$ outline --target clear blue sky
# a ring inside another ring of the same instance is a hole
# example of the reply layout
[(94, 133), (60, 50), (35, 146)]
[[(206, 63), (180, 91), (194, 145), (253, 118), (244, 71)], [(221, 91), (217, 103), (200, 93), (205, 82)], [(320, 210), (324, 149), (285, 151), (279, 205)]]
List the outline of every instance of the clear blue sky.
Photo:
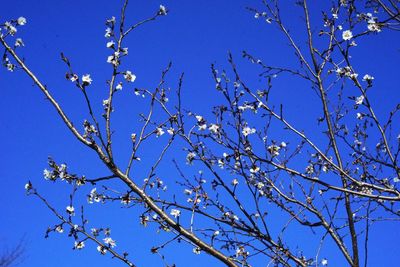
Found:
[[(72, 251), (73, 240), (63, 235), (52, 235), (48, 241), (43, 238), (47, 227), (58, 222), (37, 199), (25, 196), (24, 185), (28, 179), (57, 207), (63, 209), (68, 200), (67, 186), (50, 184), (43, 179), (42, 173), (49, 155), (59, 161), (66, 162), (74, 172), (92, 177), (108, 174), (100, 164), (97, 158), (73, 138), (42, 94), (22, 72), (10, 73), (0, 68), (0, 139), (2, 143), (0, 176), (2, 213), (0, 223), (0, 244), (15, 244), (20, 237), (25, 236), (27, 241), (27, 259), (21, 266), (63, 267), (72, 266), (124, 266), (116, 260), (111, 260), (109, 256), (99, 256), (93, 245), (81, 251)], [(245, 76), (257, 77), (253, 67), (241, 59), (241, 51), (246, 50), (277, 65), (290, 65), (295, 62), (293, 54), (275, 28), (256, 20), (245, 7), (260, 6), (259, 0), (224, 0), (206, 1), (166, 0), (162, 2), (150, 0), (146, 1), (131, 1), (127, 14), (129, 24), (147, 17), (158, 9), (159, 4), (164, 4), (170, 11), (167, 16), (140, 28), (128, 37), (129, 57), (124, 64), (138, 76), (134, 86), (152, 88), (158, 83), (161, 70), (172, 60), (173, 68), (168, 79), (172, 87), (176, 84), (179, 74), (185, 71), (184, 105), (200, 113), (207, 113), (212, 105), (218, 103), (210, 70), (210, 64), (215, 63), (228, 69), (227, 52), (231, 50)], [(79, 122), (83, 120), (82, 100), (75, 87), (65, 81), (64, 76), (66, 69), (59, 56), (61, 51), (67, 55), (78, 73), (90, 73), (94, 81), (90, 90), (102, 92), (92, 94), (101, 110), (101, 100), (106, 96), (105, 83), (112, 69), (105, 61), (110, 51), (105, 48), (104, 23), (107, 18), (118, 16), (122, 1), (32, 0), (15, 0), (2, 3), (0, 11), (1, 22), (22, 16), (27, 18), (28, 24), (19, 30), (18, 35), (23, 38), (26, 46), (23, 50), (26, 62), (50, 89), (71, 117)], [(400, 36), (398, 32), (382, 33), (359, 45), (353, 56), (361, 73), (370, 73), (376, 78), (377, 92), (373, 92), (373, 99), (378, 115), (382, 114), (400, 98), (399, 84)], [(117, 205), (109, 205), (105, 212), (99, 204), (87, 212), (94, 225), (111, 226), (119, 247), (126, 248), (138, 266), (162, 266), (159, 258), (149, 252), (151, 246), (163, 238), (150, 229), (143, 229), (138, 222), (138, 213), (130, 209), (122, 209)], [(400, 234), (395, 224), (383, 223), (374, 227), (386, 227), (382, 232), (372, 233), (371, 244), (370, 266), (395, 266), (400, 258), (396, 249)], [(289, 116), (306, 127), (315, 123), (297, 114), (314, 114), (312, 101), (316, 98), (305, 84), (293, 84), (292, 78), (278, 82), (287, 95), (279, 95), (278, 103), (283, 102), (291, 106)], [(194, 256), (189, 246), (180, 247), (173, 245), (165, 253), (169, 262), (175, 262), (178, 267), (221, 266), (205, 255)], [(124, 88), (117, 107), (121, 112), (116, 117), (116, 127), (120, 127), (121, 138), (126, 138), (131, 130), (126, 118), (132, 121), (137, 119), (134, 114), (147, 108), (130, 102), (134, 97), (129, 89)], [(300, 13), (293, 5), (283, 4), (283, 11), (293, 11), (292, 15), (285, 16), (296, 37), (303, 38), (303, 28), (299, 29)], [(337, 251), (324, 251), (323, 257), (328, 257), (332, 266), (341, 266), (343, 259), (334, 256)], [(124, 158), (127, 154), (126, 143), (115, 143)], [(164, 172), (176, 172), (167, 164), (163, 164)], [(380, 258), (382, 250), (392, 257)], [(316, 4), (311, 9), (316, 12), (322, 8)], [(153, 151), (147, 151), (143, 158), (150, 157)], [(294, 237), (306, 240), (306, 235)], [(256, 266), (265, 266), (264, 262)]]

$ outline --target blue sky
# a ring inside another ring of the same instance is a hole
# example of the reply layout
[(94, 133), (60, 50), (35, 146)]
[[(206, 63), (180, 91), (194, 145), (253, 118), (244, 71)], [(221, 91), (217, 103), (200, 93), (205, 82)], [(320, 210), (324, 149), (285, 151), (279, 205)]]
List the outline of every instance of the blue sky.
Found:
[[(68, 200), (68, 186), (51, 184), (43, 180), (42, 173), (49, 155), (62, 162), (67, 162), (74, 172), (92, 177), (108, 174), (95, 155), (76, 141), (63, 124), (42, 94), (22, 72), (9, 73), (3, 67), (0, 71), (0, 140), (3, 140), (0, 156), (0, 174), (2, 213), (0, 224), (0, 244), (14, 245), (23, 235), (27, 241), (27, 258), (21, 266), (65, 267), (70, 266), (124, 266), (108, 256), (99, 256), (93, 245), (81, 251), (72, 251), (73, 241), (64, 235), (52, 235), (48, 241), (44, 239), (45, 229), (58, 222), (36, 198), (25, 196), (24, 185), (28, 179), (57, 207), (64, 208)], [(163, 68), (172, 60), (174, 66), (167, 79), (171, 87), (176, 86), (180, 73), (185, 71), (185, 78), (183, 95), (184, 105), (201, 114), (209, 114), (212, 106), (221, 100), (215, 91), (210, 69), (211, 62), (228, 70), (227, 53), (231, 51), (245, 77), (254, 80), (254, 85), (259, 86), (256, 69), (241, 58), (241, 51), (246, 50), (269, 62), (278, 65), (293, 65), (296, 61), (286, 42), (274, 27), (255, 19), (246, 7), (260, 7), (259, 0), (233, 0), (199, 1), (171, 0), (162, 2), (150, 0), (146, 1), (131, 1), (127, 14), (127, 24), (133, 23), (154, 13), (162, 3), (170, 10), (168, 15), (140, 28), (128, 37), (129, 57), (124, 64), (138, 76), (134, 86), (148, 88), (156, 86)], [(1, 22), (22, 16), (27, 18), (28, 24), (19, 30), (18, 35), (23, 38), (26, 47), (21, 50), (27, 64), (47, 86), (72, 118), (79, 122), (84, 119), (83, 109), (79, 108), (84, 102), (76, 88), (64, 80), (66, 69), (59, 56), (64, 51), (79, 74), (90, 73), (93, 80), (91, 87), (93, 100), (101, 112), (101, 100), (106, 97), (105, 82), (112, 69), (105, 61), (110, 51), (105, 48), (104, 21), (114, 15), (118, 16), (122, 1), (91, 0), (85, 1), (16, 0), (3, 2), (0, 11)], [(361, 73), (372, 73), (376, 78), (377, 90), (371, 92), (377, 115), (382, 115), (400, 99), (398, 67), (400, 36), (397, 32), (383, 32), (359, 44), (352, 55)], [(151, 246), (166, 238), (149, 229), (142, 230), (137, 218), (139, 213), (132, 209), (123, 209), (111, 203), (107, 209), (95, 205), (87, 212), (94, 224), (111, 225), (119, 247), (127, 248), (137, 266), (162, 266), (159, 257), (148, 252)], [(276, 101), (290, 107), (287, 117), (306, 128), (315, 126), (315, 120), (308, 120), (306, 115), (316, 115), (313, 103), (317, 99), (305, 83), (295, 83), (293, 77), (277, 80)], [(116, 136), (120, 138), (114, 146), (119, 150), (121, 162), (128, 155), (127, 142), (132, 124), (137, 123), (137, 113), (146, 110), (145, 102), (137, 102), (132, 92), (124, 88), (122, 96), (117, 96), (118, 105), (115, 117)], [(394, 245), (400, 237), (399, 231), (393, 223), (381, 223), (375, 227), (385, 227), (384, 231), (372, 233), (371, 244), (379, 242), (379, 246), (371, 245), (371, 266), (394, 266), (400, 259)], [(174, 245), (166, 249), (167, 260), (181, 266), (222, 266), (205, 255), (195, 256), (191, 251), (192, 247)], [(283, 4), (282, 12), (294, 11), (292, 15), (284, 15), (295, 36), (301, 39), (304, 33), (299, 27), (300, 13), (293, 5)], [(329, 258), (332, 266), (339, 266), (344, 261), (335, 258), (337, 251), (325, 251), (323, 255)], [(165, 173), (174, 172), (169, 161), (161, 165)], [(151, 159), (153, 150), (149, 147), (142, 157)], [(314, 4), (311, 8), (314, 13), (322, 8), (321, 4)], [(380, 258), (383, 249), (391, 258)], [(307, 241), (307, 235), (295, 237)], [(183, 162), (185, 156), (183, 152), (178, 158)]]

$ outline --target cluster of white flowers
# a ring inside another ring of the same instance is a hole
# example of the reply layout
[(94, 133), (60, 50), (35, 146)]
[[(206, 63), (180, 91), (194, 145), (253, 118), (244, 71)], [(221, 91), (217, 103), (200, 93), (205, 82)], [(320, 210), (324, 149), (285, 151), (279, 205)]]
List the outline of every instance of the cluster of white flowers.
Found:
[(88, 203), (93, 204), (91, 203), (98, 202), (102, 201), (104, 197), (103, 195), (98, 193), (96, 188), (93, 188), (90, 192), (87, 198)]
[(278, 156), (279, 154), (279, 150), (280, 152), (281, 147), (273, 144), (274, 145), (271, 145), (267, 147), (267, 151), (273, 156)]
[(252, 104), (244, 103), (243, 105), (239, 106), (238, 105), (238, 109), (241, 111), (250, 110), (252, 110), (255, 114), (257, 111), (256, 107)]
[(266, 19), (264, 20), (268, 23), (271, 23), (272, 21), (272, 19), (268, 17), (267, 18), (267, 13), (265, 12), (260, 12), (262, 13), (256, 12), (254, 16), (254, 18), (258, 19), (262, 17)]
[(21, 26), (25, 25), (27, 21), (25, 17), (19, 17), (15, 22), (15, 20), (11, 22), (7, 21), (4, 24), (4, 28), (12, 37), (17, 31), (16, 25), (17, 26)]
[(356, 79), (358, 76), (358, 74), (353, 72), (351, 68), (348, 66), (346, 66), (342, 68), (337, 68), (336, 70), (336, 74), (340, 77), (349, 77), (351, 79)]
[(5, 22), (4, 27), (8, 32), (9, 34), (13, 36), (17, 31), (17, 28), (14, 26), (9, 22)]
[(377, 17), (373, 17), (371, 13), (367, 13), (366, 15), (365, 13), (365, 17), (367, 21), (367, 27), (369, 31), (376, 32), (381, 32), (381, 26), (377, 21)]

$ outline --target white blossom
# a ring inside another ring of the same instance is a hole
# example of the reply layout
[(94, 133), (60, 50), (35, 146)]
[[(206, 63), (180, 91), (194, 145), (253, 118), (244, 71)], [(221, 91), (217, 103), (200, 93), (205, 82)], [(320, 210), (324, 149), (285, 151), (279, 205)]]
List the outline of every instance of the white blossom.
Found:
[(352, 79), (356, 79), (358, 76), (358, 74), (356, 73), (352, 73), (348, 76)]
[(202, 124), (198, 126), (198, 130), (200, 131), (208, 129), (207, 128), (207, 124)]
[(170, 127), (172, 128), (167, 129), (167, 133), (170, 135), (173, 135), (175, 131), (174, 128)]
[(103, 197), (102, 195), (97, 193), (97, 189), (95, 188), (93, 188), (90, 192), (90, 194), (88, 196), (88, 203), (99, 202), (101, 201)]
[(194, 152), (191, 152), (187, 154), (186, 158), (187, 164), (192, 164), (193, 161), (196, 155)]
[(243, 128), (242, 133), (244, 136), (249, 136), (247, 135), (254, 134), (256, 131), (256, 129), (248, 127), (244, 127), (246, 128)]
[(24, 44), (21, 38), (17, 38), (15, 42), (15, 47), (19, 47), (24, 46)]
[(5, 22), (4, 27), (10, 34), (11, 35), (13, 36), (17, 31), (16, 27), (15, 27), (9, 22)]
[(195, 116), (195, 117), (198, 122), (202, 122), (204, 119), (202, 116), (198, 115)]
[(109, 20), (108, 18), (106, 22), (108, 23), (106, 24), (113, 24), (117, 21), (116, 20), (115, 16), (112, 16)]
[(13, 64), (8, 62), (6, 65), (8, 71), (13, 72), (16, 66), (16, 65)]
[(48, 180), (52, 178), (52, 172), (46, 169), (44, 169), (43, 174), (45, 179)]
[(322, 259), (321, 264), (323, 266), (327, 266), (328, 264), (328, 260), (326, 259)]
[(167, 11), (168, 12), (165, 6), (164, 5), (160, 5), (159, 8), (159, 14), (161, 15), (165, 15), (163, 16), (167, 15)]
[(185, 189), (184, 192), (185, 195), (190, 195), (194, 192), (193, 191), (189, 189)]
[(157, 137), (161, 136), (165, 133), (163, 129), (161, 128), (157, 128), (156, 131), (156, 135)]
[(372, 23), (368, 23), (368, 26), (367, 27), (369, 31), (376, 32), (381, 32), (381, 29), (380, 25), (374, 22)]
[(128, 55), (128, 47), (124, 48), (121, 48), (120, 50), (123, 55)]
[(197, 255), (201, 253), (201, 249), (198, 247), (194, 247), (193, 249), (193, 253), (197, 254)]
[(97, 251), (101, 253), (102, 255), (106, 254), (107, 250), (107, 248), (103, 246), (99, 245), (98, 247), (97, 245)]
[(134, 74), (130, 71), (126, 71), (124, 75), (125, 80), (127, 80), (129, 82), (134, 82), (136, 79), (136, 75)]
[(105, 35), (104, 35), (106, 38), (110, 38), (111, 37), (113, 33), (111, 28), (106, 28), (105, 33)]
[(115, 240), (111, 239), (113, 238), (107, 237), (103, 239), (104, 243), (108, 245), (112, 248), (113, 248), (117, 245), (116, 244)]
[(171, 209), (170, 215), (174, 216), (176, 218), (180, 216), (181, 212), (180, 210), (175, 209)]
[(71, 74), (70, 81), (72, 82), (76, 82), (79, 78), (77, 74), (73, 74), (72, 76)]
[(71, 215), (74, 215), (75, 214), (75, 210), (73, 206), (67, 206), (66, 208), (66, 212)]
[(108, 106), (110, 101), (108, 100), (110, 99), (106, 99), (102, 101), (102, 105), (105, 107), (107, 107)]
[(119, 82), (115, 88), (117, 90), (122, 90), (123, 89), (122, 82), (120, 82), (120, 84)]
[(108, 43), (107, 41), (106, 47), (109, 48), (113, 48), (115, 44), (115, 42), (113, 41), (109, 41)]
[(352, 39), (353, 37), (353, 35), (351, 31), (349, 30), (345, 30), (347, 31), (343, 31), (342, 36), (343, 40), (347, 41), (348, 40)]
[(363, 102), (365, 98), (363, 95), (360, 96), (355, 99), (355, 104), (357, 105), (361, 105)]
[(84, 242), (82, 241), (77, 242), (79, 241), (75, 241), (74, 248), (79, 250), (84, 248), (85, 246)]
[(107, 63), (111, 64), (115, 66), (118, 66), (119, 64), (119, 52), (114, 52), (114, 54), (107, 57)]
[(219, 130), (219, 126), (216, 124), (211, 124), (209, 128), (208, 128), (212, 133), (217, 134)]
[(374, 78), (374, 77), (368, 74), (366, 74), (364, 75), (362, 80), (365, 81), (369, 82), (375, 79)]
[(92, 82), (92, 78), (91, 80), (90, 74), (85, 74), (87, 75), (83, 75), (82, 78), (82, 82), (85, 84), (90, 85)]
[(260, 169), (258, 166), (254, 165), (250, 168), (250, 173), (257, 173)]
[(269, 153), (273, 156), (278, 156), (279, 154), (279, 150), (282, 149), (278, 146), (274, 145), (269, 145), (267, 149)]
[(32, 185), (29, 181), (28, 183), (26, 183), (24, 188), (26, 188), (24, 189), (28, 191), (32, 189)]
[(381, 30), (381, 25), (378, 24), (376, 20), (378, 19), (376, 17), (372, 17), (372, 14), (368, 13), (367, 12), (367, 17), (369, 18), (367, 22), (368, 23), (367, 27), (369, 31), (376, 32), (380, 32)]
[(21, 18), (20, 16), (17, 20), (17, 24), (21, 26), (25, 25), (27, 21), (26, 18), (21, 16)]
[(63, 233), (64, 231), (63, 227), (60, 225), (56, 227), (55, 230), (56, 231), (59, 233)]

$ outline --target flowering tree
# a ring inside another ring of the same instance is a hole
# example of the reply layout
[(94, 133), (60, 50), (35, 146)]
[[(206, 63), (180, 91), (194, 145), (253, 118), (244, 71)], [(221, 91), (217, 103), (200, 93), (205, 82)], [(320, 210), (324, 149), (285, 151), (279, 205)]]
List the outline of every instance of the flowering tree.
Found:
[[(364, 1), (338, 0), (320, 14), (311, 13), (307, 0), (295, 2), (302, 13), (302, 25), (296, 29), (303, 33), (299, 42), (285, 24), (278, 1), (263, 0), (258, 7), (247, 9), (256, 19), (270, 27), (276, 26), (293, 51), (298, 64), (291, 66), (273, 66), (245, 50), (242, 56), (259, 70), (255, 77), (262, 80), (262, 86), (256, 85), (244, 77), (232, 54), (228, 56), (229, 70), (220, 70), (215, 64), (210, 67), (216, 91), (225, 101), (214, 108), (210, 117), (187, 109), (181, 95), (184, 77), (180, 76), (176, 91), (166, 87), (166, 78), (173, 64), (167, 64), (155, 89), (134, 88), (140, 102), (147, 101), (146, 113), (140, 114), (141, 126), (132, 130), (130, 156), (125, 165), (116, 160), (118, 153), (113, 146), (113, 131), (114, 97), (135, 82), (136, 76), (122, 64), (128, 55), (125, 38), (139, 27), (168, 15), (168, 9), (161, 5), (155, 14), (130, 26), (125, 23), (128, 0), (124, 0), (119, 19), (113, 17), (106, 21), (106, 46), (111, 53), (106, 62), (112, 66), (111, 76), (107, 80), (107, 96), (103, 101), (103, 112), (99, 118), (90, 96), (92, 78), (90, 74), (78, 74), (68, 56), (60, 54), (67, 70), (65, 78), (79, 89), (86, 104), (87, 115), (80, 126), (72, 121), (51, 92), (31, 70), (19, 54), (24, 43), (16, 34), (26, 23), (24, 16), (4, 23), (0, 41), (4, 48), (3, 65), (10, 71), (20, 70), (27, 74), (55, 108), (67, 128), (83, 146), (90, 148), (109, 172), (102, 177), (90, 178), (72, 173), (70, 166), (50, 158), (43, 178), (55, 182), (65, 182), (71, 185), (70, 201), (60, 210), (41, 194), (34, 181), (29, 181), (25, 187), (27, 194), (38, 197), (59, 220), (56, 224), (48, 228), (47, 233), (68, 231), (74, 242), (74, 249), (82, 250), (89, 241), (95, 243), (100, 254), (109, 254), (129, 266), (136, 266), (127, 253), (118, 249), (109, 228), (90, 225), (84, 211), (97, 202), (118, 202), (141, 212), (140, 221), (143, 226), (156, 225), (159, 231), (167, 232), (170, 238), (167, 242), (153, 247), (151, 251), (165, 259), (162, 249), (173, 242), (184, 242), (192, 246), (194, 254), (206, 253), (228, 266), (258, 266), (262, 265), (287, 266), (327, 266), (329, 259), (320, 256), (320, 251), (326, 244), (351, 266), (367, 266), (370, 226), (378, 221), (399, 220), (398, 204), (400, 200), (399, 179), (400, 130), (396, 120), (400, 106), (388, 107), (386, 119), (379, 118), (369, 96), (374, 87), (374, 77), (368, 73), (359, 73), (351, 55), (356, 48), (358, 40), (373, 38), (382, 31), (393, 31), (399, 29), (400, 7), (398, 2), (375, 0)], [(307, 84), (316, 101), (312, 103), (317, 117), (306, 119), (316, 123), (309, 128), (291, 121), (290, 109), (273, 99), (275, 79), (277, 77), (295, 77), (298, 82)], [(172, 168), (180, 175), (173, 184), (168, 176), (168, 190), (157, 168), (172, 152), (183, 151), (187, 162), (173, 160)], [(300, 242), (288, 237), (291, 228), (310, 233), (309, 241), (317, 245), (317, 250), (311, 251)], [(158, 141), (152, 160), (144, 171), (140, 155), (150, 146), (154, 147), (154, 140)], [(87, 203), (81, 203), (76, 197), (82, 192), (87, 195)], [(116, 180), (124, 184), (124, 190), (112, 188)], [(186, 166), (200, 172), (188, 172)]]

